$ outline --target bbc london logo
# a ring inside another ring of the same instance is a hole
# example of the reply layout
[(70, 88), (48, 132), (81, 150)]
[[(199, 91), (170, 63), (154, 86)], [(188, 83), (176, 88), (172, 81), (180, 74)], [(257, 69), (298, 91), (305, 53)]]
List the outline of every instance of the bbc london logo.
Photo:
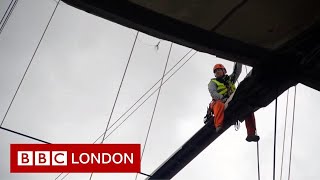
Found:
[(16, 173), (37, 172), (41, 173), (48, 172), (77, 172), (81, 173), (90, 172), (94, 172), (127, 173), (140, 172), (141, 165), (140, 160), (140, 144), (10, 144), (10, 173)]

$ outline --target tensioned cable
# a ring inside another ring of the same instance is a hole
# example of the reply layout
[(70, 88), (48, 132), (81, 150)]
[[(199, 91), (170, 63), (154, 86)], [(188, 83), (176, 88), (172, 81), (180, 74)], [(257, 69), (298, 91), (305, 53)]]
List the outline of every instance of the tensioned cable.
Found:
[[(114, 129), (106, 136), (103, 140), (107, 139), (110, 135), (122, 125), (126, 120), (142, 106), (153, 94), (155, 94), (160, 87), (159, 87), (156, 89), (132, 112)], [(152, 87), (129, 108), (117, 121), (112, 124), (108, 130), (110, 130), (123, 116), (137, 104), (140, 100), (158, 84), (161, 80), (160, 78)], [(175, 74), (197, 53), (198, 52), (194, 52), (186, 61), (169, 76), (168, 79), (165, 80), (162, 85), (163, 85)], [(192, 51), (192, 49), (178, 61), (166, 74), (166, 75), (172, 71), (188, 54)], [(103, 135), (103, 132), (93, 143), (93, 144), (97, 142)], [(63, 174), (62, 172), (56, 179)], [(68, 174), (61, 178), (64, 179)]]
[(285, 119), (284, 129), (283, 138), (282, 153), (281, 165), (280, 174), (280, 180), (282, 180), (283, 164), (284, 157), (284, 153), (285, 139), (287, 138), (285, 138), (287, 123), (287, 118), (288, 104), (289, 94), (289, 90), (288, 88), (287, 95), (286, 104)]
[(128, 59), (125, 69), (120, 85), (118, 89), (118, 90), (115, 101), (114, 102), (107, 124), (105, 131), (103, 135), (103, 138), (101, 142), (102, 144), (104, 140), (104, 138), (108, 129), (108, 127), (110, 123), (113, 113), (118, 97), (123, 83), (127, 70), (129, 64), (131, 59), (132, 55), (136, 42), (139, 32), (140, 31), (137, 31), (133, 45)]
[(9, 132), (19, 135), (24, 137), (38, 141), (46, 144), (52, 144), (48, 142), (34, 137), (28, 135), (15, 131), (2, 127), (0, 127), (0, 129), (2, 129)]
[[(64, 173), (60, 173), (55, 179), (56, 180)], [(63, 177), (62, 176), (61, 180), (65, 178), (70, 174), (68, 173)]]
[[(238, 131), (240, 128), (240, 123), (238, 120), (234, 126), (236, 131)], [(245, 77), (249, 76), (248, 75), (247, 67), (248, 66), (244, 65), (246, 70), (246, 76)], [(236, 83), (237, 81), (237, 86), (239, 86), (240, 82), (239, 84), (238, 78), (237, 80)]]
[(14, 0), (11, 0), (11, 1), (3, 16), (1, 19), (0, 24), (1, 25), (3, 21), (7, 14), (7, 13), (11, 6)]
[[(260, 180), (260, 165), (259, 150), (259, 143), (258, 140), (256, 144), (257, 146), (256, 145), (257, 149), (256, 151), (257, 153), (257, 169), (258, 173), (257, 171), (258, 179), (259, 180)], [(240, 126), (240, 124), (237, 125), (236, 123), (235, 128), (236, 131), (239, 130)], [(247, 67), (245, 64), (246, 76), (247, 78), (248, 72)], [(240, 84), (237, 79), (238, 85)]]
[[(259, 147), (259, 143), (257, 140), (256, 144), (257, 150), (256, 149), (257, 155), (257, 170), (258, 180), (260, 180), (260, 162)], [(246, 75), (247, 77), (248, 73), (247, 66), (245, 65)]]
[[(105, 139), (109, 137), (112, 133), (122, 125), (128, 118), (142, 106), (156, 91), (157, 93), (157, 90), (161, 87), (159, 87), (153, 91), (152, 94), (151, 94), (136, 108), (133, 112), (129, 114), (127, 118), (126, 118), (113, 130), (109, 134)], [(196, 53), (196, 52), (185, 62), (184, 63), (184, 64), (179, 67), (179, 69), (178, 69), (165, 81), (164, 81), (162, 85), (164, 85), (177, 71), (182, 68), (182, 66), (186, 64), (186, 62), (188, 62)]]
[[(138, 99), (134, 104), (119, 117), (109, 128), (108, 130), (109, 130), (123, 117), (132, 109), (135, 105), (151, 91), (161, 80), (161, 77), (157, 82)], [(193, 49), (189, 50), (187, 54), (182, 57), (170, 70), (165, 74), (165, 76), (171, 72), (187, 55), (192, 51), (192, 50)], [(94, 142), (94, 143), (98, 141), (101, 137), (104, 134), (101, 134)], [(177, 72), (177, 69), (176, 71), (166, 80), (170, 79), (171, 76)], [(157, 89), (151, 94), (153, 95), (157, 90)], [(188, 61), (193, 55), (187, 60)], [(178, 68), (178, 71), (180, 68), (182, 67)], [(182, 65), (183, 66), (186, 62)], [(166, 82), (165, 80), (164, 84)], [(147, 98), (148, 99), (150, 96)]]
[[(256, 149), (257, 155), (257, 170), (258, 180), (260, 180), (260, 162), (259, 147), (259, 143), (257, 140), (256, 144), (257, 150)], [(245, 65), (246, 75), (247, 77), (248, 73), (247, 66)]]
[(16, 90), (14, 95), (5, 114), (1, 123), (0, 126), (1, 127), (5, 120), (9, 111), (16, 96), (25, 77), (34, 58), (45, 34), (52, 19), (61, 0), (59, 0), (55, 7), (55, 8), (43, 33), (33, 54), (33, 55), (27, 67), (19, 84), (17, 89)]
[(275, 123), (274, 138), (274, 149), (273, 164), (273, 180), (275, 180), (275, 166), (276, 150), (276, 138), (277, 122), (277, 104), (278, 98), (276, 98), (275, 105)]
[(260, 164), (259, 151), (259, 144), (257, 141), (257, 164), (258, 176), (258, 180), (260, 180)]
[[(160, 84), (160, 88), (159, 88), (155, 103), (151, 118), (148, 129), (146, 137), (142, 151), (141, 157), (141, 161), (140, 161), (141, 163), (144, 153), (145, 149), (148, 139), (150, 131), (154, 116), (157, 105), (161, 91), (164, 78), (167, 67), (171, 52), (173, 44), (174, 43), (171, 43), (169, 51), (167, 58), (167, 59), (163, 73)], [(137, 172), (135, 179), (136, 180), (138, 175), (138, 174)]]
[[(15, 1), (10, 10), (8, 14), (5, 19), (5, 20), (1, 26), (0, 30), (0, 34), (1, 34), (6, 24), (12, 13), (15, 8), (18, 1), (19, 0), (15, 0)], [(8, 8), (10, 7), (11, 3), (10, 4)]]
[(294, 130), (293, 132), (294, 128), (295, 112), (296, 95), (296, 85), (295, 87), (294, 95), (294, 99), (293, 114), (292, 126), (291, 133), (291, 138), (290, 149), (289, 168), (288, 176), (288, 180), (290, 180), (291, 170), (291, 164), (292, 150), (293, 134)]
[[(260, 162), (259, 147), (259, 143), (257, 140), (256, 145), (256, 147), (257, 151), (256, 149), (257, 155), (257, 170), (258, 180), (260, 180)], [(246, 65), (245, 64), (246, 76), (248, 75), (248, 70)]]
[[(257, 170), (258, 180), (260, 180), (260, 162), (259, 147), (259, 143), (257, 140), (256, 145), (256, 147), (257, 151), (256, 149), (257, 155)], [(248, 76), (248, 72), (246, 64), (245, 66), (246, 74), (246, 78)]]
[[(131, 50), (126, 66), (122, 77), (121, 82), (119, 86), (118, 90), (113, 106), (108, 120), (107, 125), (103, 134), (103, 137), (101, 143), (102, 144), (103, 142), (107, 131), (112, 117), (115, 106), (117, 102), (122, 85), (127, 71), (132, 55), (134, 48), (136, 44), (137, 36), (138, 38), (139, 31), (137, 31)], [(93, 173), (91, 173), (89, 180), (93, 179), (92, 178)]]

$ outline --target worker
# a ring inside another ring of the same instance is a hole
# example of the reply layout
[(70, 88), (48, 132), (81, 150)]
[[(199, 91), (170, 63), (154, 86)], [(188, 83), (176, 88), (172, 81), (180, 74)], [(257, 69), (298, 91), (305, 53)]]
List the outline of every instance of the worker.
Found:
[[(231, 75), (227, 75), (226, 68), (221, 64), (216, 64), (213, 68), (213, 72), (216, 78), (211, 79), (208, 85), (208, 89), (211, 95), (212, 99), (211, 104), (210, 102), (209, 108), (214, 115), (214, 125), (217, 133), (223, 128), (224, 113), (225, 107), (225, 103), (231, 100), (234, 93), (236, 89), (235, 84), (238, 78), (241, 73), (242, 68), (242, 64), (238, 63), (235, 63), (233, 71)], [(245, 117), (245, 122), (247, 130), (247, 136), (246, 140), (249, 142), (255, 142), (259, 141), (260, 137), (256, 135), (256, 130), (255, 117), (253, 112), (246, 119)]]

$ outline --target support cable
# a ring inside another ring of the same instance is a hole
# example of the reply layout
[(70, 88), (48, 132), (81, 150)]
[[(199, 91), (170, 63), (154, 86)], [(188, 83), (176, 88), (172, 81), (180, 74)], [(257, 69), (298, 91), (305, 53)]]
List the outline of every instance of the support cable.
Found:
[[(121, 88), (126, 74), (128, 66), (130, 62), (134, 48), (136, 44), (137, 39), (139, 32), (140, 31), (137, 31), (133, 45), (131, 49), (131, 51), (128, 59), (127, 62), (124, 72), (122, 77), (121, 82), (119, 86), (118, 90), (113, 106), (108, 120), (107, 125), (103, 134), (103, 138), (102, 139), (101, 144), (103, 144), (105, 137), (107, 131), (112, 117), (115, 106), (117, 102), (117, 98), (118, 99)], [(91, 173), (89, 180), (91, 180), (93, 175), (93, 173)]]
[[(109, 130), (118, 122), (122, 119), (121, 118), (125, 116), (135, 105), (151, 91), (161, 80), (160, 78), (156, 83), (137, 100), (134, 104), (119, 117), (108, 129)], [(196, 51), (192, 56), (188, 58), (177, 70), (173, 72), (171, 76), (162, 84), (164, 84), (179, 70), (180, 70), (183, 65), (191, 59), (191, 57), (195, 55)], [(191, 50), (179, 60), (165, 75), (169, 74), (189, 53), (193, 50)], [(159, 87), (153, 91), (146, 99), (143, 103), (138, 106), (133, 112), (134, 112), (147, 100), (161, 87)], [(102, 134), (92, 143), (95, 143), (101, 138), (103, 134)], [(134, 113), (131, 113), (126, 119), (132, 115)], [(105, 140), (107, 137), (104, 138), (104, 139)], [(108, 137), (110, 135), (109, 133)], [(116, 127), (117, 128), (120, 126)]]
[[(127, 119), (141, 107), (154, 93), (155, 95), (155, 91), (156, 93), (157, 91), (161, 86), (159, 87), (152, 92), (153, 93), (149, 95), (135, 110), (134, 108), (134, 111), (127, 116), (129, 117), (127, 117), (114, 129), (110, 132), (108, 136), (105, 137), (105, 139), (109, 137), (112, 133), (120, 127)], [(179, 69), (178, 69), (165, 81), (164, 81), (162, 85), (166, 83), (176, 72), (183, 67), (183, 65), (185, 65), (187, 61), (188, 62), (196, 53), (196, 52), (182, 65), (179, 68)]]
[(14, 0), (11, 0), (11, 1), (4, 14), (2, 18), (1, 17), (0, 26), (2, 24), (4, 19), (7, 15), (7, 13), (9, 10)]
[(118, 89), (118, 90), (115, 101), (114, 102), (111, 113), (110, 114), (105, 131), (103, 135), (103, 138), (101, 142), (102, 144), (104, 140), (104, 138), (108, 129), (108, 127), (110, 123), (113, 113), (118, 97), (123, 83), (127, 70), (129, 64), (131, 59), (132, 55), (136, 42), (139, 32), (140, 31), (137, 31), (133, 45), (128, 59), (125, 69), (120, 85)]
[(33, 54), (31, 59), (27, 67), (19, 84), (17, 89), (16, 90), (14, 95), (5, 114), (0, 125), (0, 127), (2, 126), (12, 105), (17, 94), (26, 75), (35, 56), (39, 47), (46, 32), (53, 17), (59, 4), (61, 0), (59, 0), (55, 7), (55, 8), (43, 33)]
[(291, 136), (290, 151), (289, 165), (288, 180), (290, 180), (291, 170), (291, 164), (292, 152), (292, 148), (293, 136), (294, 130), (293, 132), (294, 128), (295, 114), (296, 95), (296, 85), (295, 87), (294, 95), (294, 99), (293, 114), (293, 119), (292, 123)]
[(11, 7), (11, 9), (10, 6), (12, 2), (11, 0), (11, 2), (7, 10), (8, 10), (10, 8), (9, 12), (8, 13), (3, 23), (2, 24), (3, 19), (5, 16), (7, 12), (7, 11), (5, 13), (1, 20), (1, 21), (0, 25), (2, 23), (0, 30), (0, 34), (1, 34), (7, 22), (11, 16), (12, 13), (15, 8), (17, 3), (18, 3), (18, 0), (15, 0), (15, 1)]
[(276, 138), (277, 122), (277, 108), (278, 98), (276, 98), (275, 105), (275, 123), (274, 138), (274, 149), (273, 164), (273, 180), (275, 180), (275, 167), (276, 151)]
[[(159, 88), (155, 103), (151, 118), (148, 129), (146, 137), (142, 151), (141, 160), (142, 162), (142, 160), (146, 146), (148, 139), (150, 131), (154, 116), (157, 105), (161, 91), (162, 86), (165, 74), (167, 67), (171, 52), (173, 44), (174, 43), (171, 43), (169, 51), (167, 58), (167, 59), (163, 73), (160, 84), (160, 88)], [(137, 172), (135, 179), (137, 179), (137, 177), (138, 173)]]
[(259, 142), (257, 142), (257, 164), (258, 176), (258, 180), (260, 180), (260, 159), (259, 156), (260, 158), (259, 153)]
[(288, 88), (287, 95), (286, 104), (285, 119), (284, 129), (283, 138), (282, 153), (281, 165), (280, 174), (280, 180), (282, 180), (283, 165), (284, 157), (284, 152), (285, 140), (286, 140), (285, 136), (286, 134), (287, 120), (288, 104), (289, 94), (289, 90)]
[[(107, 135), (103, 140), (105, 140), (112, 134), (132, 115), (154, 94), (155, 94), (160, 87), (159, 87), (153, 91), (144, 101), (127, 116), (124, 120)], [(109, 130), (130, 110), (149, 92), (162, 80), (160, 78), (159, 81), (155, 83), (152, 87), (129, 108), (119, 119), (110, 126), (108, 130)], [(165, 80), (162, 85), (163, 85), (174, 75), (193, 57), (197, 52), (194, 52), (186, 61), (169, 76), (168, 79)], [(174, 67), (175, 67), (189, 54), (192, 50), (192, 49), (178, 61), (166, 74), (166, 75), (172, 71)], [(103, 135), (103, 132), (93, 143), (93, 144), (97, 142)], [(65, 179), (64, 178), (69, 175), (67, 174), (61, 179)], [(62, 172), (56, 179), (63, 174)]]

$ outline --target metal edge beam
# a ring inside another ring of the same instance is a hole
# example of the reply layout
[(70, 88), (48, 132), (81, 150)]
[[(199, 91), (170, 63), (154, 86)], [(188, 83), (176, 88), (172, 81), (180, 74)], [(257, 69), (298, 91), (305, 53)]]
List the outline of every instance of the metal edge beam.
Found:
[(194, 49), (202, 52), (206, 52), (231, 61), (240, 62), (247, 65), (254, 66), (262, 61), (272, 61), (276, 58), (272, 51), (257, 46), (244, 43), (240, 41), (223, 36), (182, 22), (155, 12), (127, 1), (119, 0), (111, 0), (107, 1), (95, 0), (62, 0), (66, 3), (77, 8), (100, 17), (143, 32), (159, 38), (165, 39)]

